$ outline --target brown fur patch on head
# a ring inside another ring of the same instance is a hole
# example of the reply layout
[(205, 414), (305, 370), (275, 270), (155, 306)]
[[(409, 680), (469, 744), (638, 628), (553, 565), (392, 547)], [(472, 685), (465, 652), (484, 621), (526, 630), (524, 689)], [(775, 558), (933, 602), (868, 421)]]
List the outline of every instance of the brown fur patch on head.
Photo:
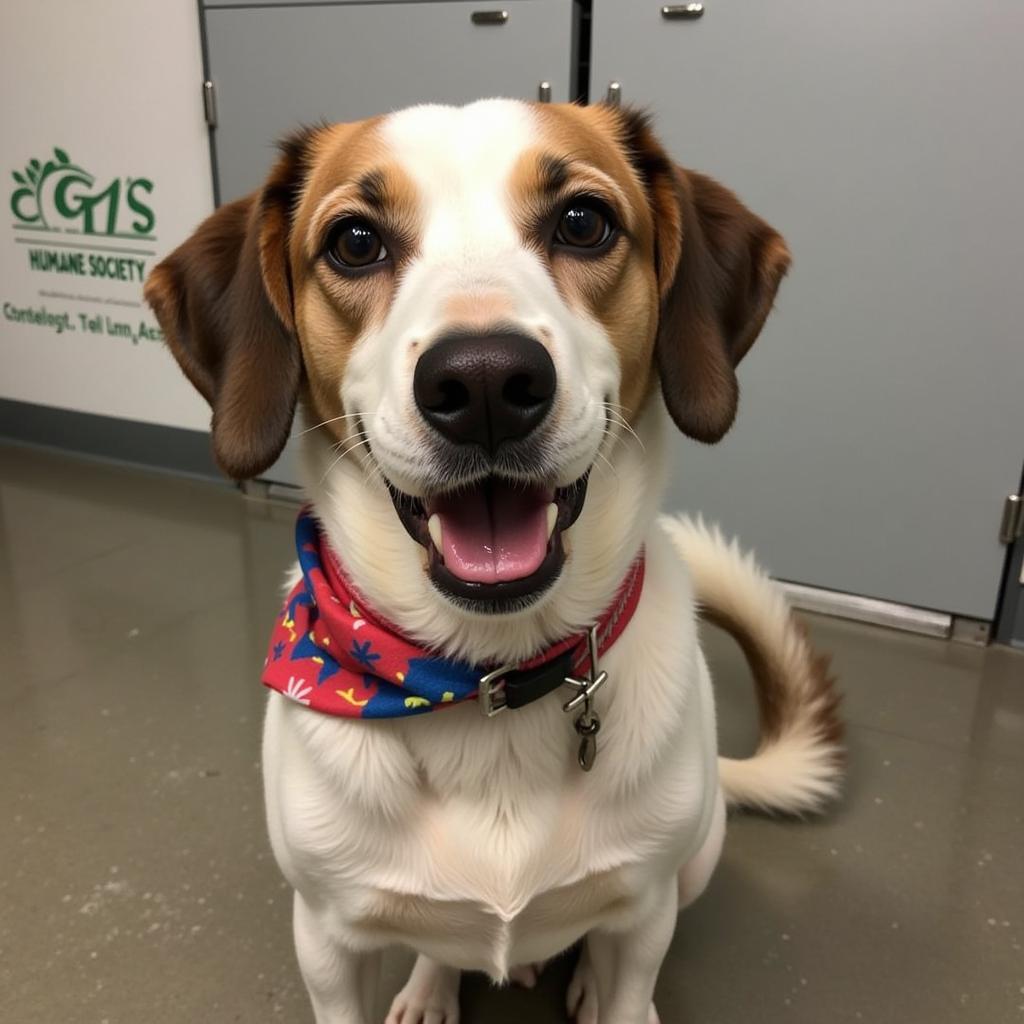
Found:
[(682, 213), (673, 184), (676, 170), (651, 129), (649, 118), (641, 111), (627, 109), (619, 112), (618, 138), (646, 193), (655, 227), (656, 243), (656, 266), (661, 297), (664, 298), (676, 274), (682, 241)]
[[(339, 124), (325, 130), (318, 140), (315, 163), (297, 211), (291, 246), (291, 265), (295, 286), (296, 322), (307, 370), (304, 397), (311, 416), (340, 440), (350, 435), (356, 425), (346, 423), (340, 391), (348, 359), (357, 340), (386, 317), (403, 266), (414, 257), (419, 228), (419, 198), (409, 176), (391, 160), (378, 135), (379, 118), (353, 124)], [(391, 258), (387, 267), (370, 274), (347, 277), (330, 266), (322, 256), (333, 226), (349, 216), (367, 220), (379, 231)]]
[(593, 258), (552, 250), (546, 244), (537, 248), (550, 258), (551, 274), (562, 296), (572, 308), (600, 323), (618, 355), (621, 385), (618, 401), (628, 422), (634, 420), (645, 403), (651, 387), (654, 339), (658, 321), (658, 292), (652, 212), (644, 188), (621, 143), (621, 127), (615, 112), (599, 106), (539, 105), (535, 108), (540, 128), (541, 144), (522, 156), (509, 185), (515, 214), (526, 240), (539, 240), (552, 233), (560, 213), (575, 196), (598, 197), (613, 213), (621, 230), (617, 242), (603, 255)]

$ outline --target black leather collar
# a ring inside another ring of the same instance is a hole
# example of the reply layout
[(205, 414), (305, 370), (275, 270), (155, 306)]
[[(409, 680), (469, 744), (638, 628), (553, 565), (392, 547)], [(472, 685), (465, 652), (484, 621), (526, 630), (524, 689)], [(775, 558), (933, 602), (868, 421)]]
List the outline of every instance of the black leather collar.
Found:
[(573, 659), (577, 649), (573, 648), (546, 663), (527, 669), (513, 669), (504, 674), (504, 702), (509, 709), (519, 709), (549, 694), (564, 684), (566, 677), (571, 675)]

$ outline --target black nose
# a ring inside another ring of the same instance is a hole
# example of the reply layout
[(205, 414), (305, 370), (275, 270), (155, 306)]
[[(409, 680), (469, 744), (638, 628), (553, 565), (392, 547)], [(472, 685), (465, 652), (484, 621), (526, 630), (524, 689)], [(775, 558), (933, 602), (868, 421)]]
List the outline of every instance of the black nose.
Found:
[(418, 361), (414, 375), (414, 397), (423, 417), (449, 440), (459, 444), (477, 444), (493, 455), (503, 441), (524, 438), (541, 423), (551, 407), (556, 389), (555, 367), (546, 349), (539, 342), (523, 335), (509, 333), (487, 336), (451, 335), (438, 340)]

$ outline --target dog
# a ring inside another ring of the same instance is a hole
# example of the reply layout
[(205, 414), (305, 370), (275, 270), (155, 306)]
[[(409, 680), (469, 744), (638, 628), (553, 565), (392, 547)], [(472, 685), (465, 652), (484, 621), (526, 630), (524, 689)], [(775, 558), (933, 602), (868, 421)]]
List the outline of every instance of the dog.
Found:
[[(566, 1004), (577, 1024), (650, 1024), (655, 981), (680, 911), (702, 893), (721, 854), (728, 804), (790, 814), (812, 813), (837, 794), (842, 772), (837, 690), (776, 588), (749, 557), (701, 521), (659, 516), (670, 428), (711, 444), (730, 429), (739, 402), (735, 368), (759, 334), (791, 259), (782, 237), (719, 183), (672, 163), (642, 112), (490, 99), (462, 107), (424, 105), (355, 123), (310, 127), (288, 138), (262, 190), (220, 208), (150, 274), (145, 291), (177, 362), (212, 407), (212, 448), (223, 471), (239, 481), (263, 473), (284, 449), (298, 406), (309, 509), (299, 518), (299, 563), (268, 659), (263, 763), (270, 842), (294, 894), (294, 945), (318, 1024), (370, 1024), (380, 951), (398, 943), (419, 954), (409, 980), (392, 1004), (386, 1024), (456, 1024), (460, 970), (531, 984), (545, 960), (583, 941)], [(762, 738), (746, 761), (717, 757), (713, 692), (697, 634), (698, 609), (739, 640), (757, 683)]]

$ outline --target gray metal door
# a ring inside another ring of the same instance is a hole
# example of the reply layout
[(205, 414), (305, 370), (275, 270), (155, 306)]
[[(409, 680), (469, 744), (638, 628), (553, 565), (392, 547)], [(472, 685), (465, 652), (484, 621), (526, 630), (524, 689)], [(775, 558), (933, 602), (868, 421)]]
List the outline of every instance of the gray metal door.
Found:
[[(553, 101), (569, 99), (573, 10), (571, 0), (513, 0), (501, 4), (450, 2), (369, 3), (299, 6), (210, 8), (204, 11), (208, 64), (216, 95), (217, 125), (214, 135), (220, 201), (231, 200), (259, 186), (273, 160), (275, 140), (305, 122), (354, 120), (421, 102), (461, 103), (488, 96), (537, 98), (540, 82), (550, 81)], [(474, 14), (507, 14), (480, 25)]]
[(652, 107), (662, 136), (678, 161), (721, 179), (788, 238), (795, 262), (766, 330), (740, 369), (742, 407), (734, 432), (712, 450), (680, 441), (672, 507), (700, 510), (755, 547), (775, 575), (794, 581), (987, 619), (993, 615), (1005, 553), (997, 538), (1003, 499), (1016, 488), (1024, 446), (1020, 399), (1024, 383), (1024, 203), (1021, 198), (1024, 5), (984, 0), (969, 5), (949, 0), (867, 0), (851, 5), (812, 0), (706, 0), (702, 17), (668, 20), (653, 0), (594, 0), (591, 96), (600, 98), (610, 81), (620, 81), (624, 103)]
[[(399, 3), (379, 2), (308, 5), (285, 1), (281, 6), (209, 6), (203, 12), (208, 69), (214, 88), (217, 124), (212, 134), (219, 202), (229, 201), (260, 186), (275, 156), (274, 141), (304, 123), (354, 120), (423, 102), (462, 103), (489, 96), (537, 98), (540, 82), (547, 81), (554, 101), (568, 100), (572, 68), (573, 8), (571, 0), (513, 0), (499, 4), (453, 0)], [(265, 477), (272, 482), (297, 485), (301, 482), (294, 438)]]

